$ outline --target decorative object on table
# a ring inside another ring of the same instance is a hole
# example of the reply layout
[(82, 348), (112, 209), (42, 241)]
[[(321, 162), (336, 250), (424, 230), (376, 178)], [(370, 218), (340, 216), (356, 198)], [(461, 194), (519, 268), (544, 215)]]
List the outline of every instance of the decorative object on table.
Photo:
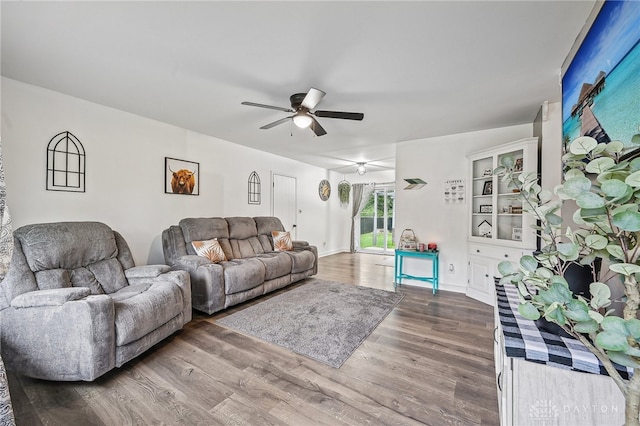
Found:
[(427, 247), (428, 251), (433, 252), (438, 250), (437, 245), (436, 243), (428, 243)]
[(445, 204), (463, 204), (465, 201), (465, 196), (466, 192), (465, 187), (465, 179), (450, 179), (444, 181), (444, 196)]
[(404, 229), (401, 235), (400, 240), (399, 248), (402, 250), (417, 250), (417, 242), (414, 231), (411, 229)]
[(248, 204), (261, 204), (261, 183), (260, 178), (256, 171), (253, 171), (250, 175), (248, 179)]
[(199, 163), (167, 157), (165, 157), (165, 193), (188, 195), (199, 195)]
[(512, 230), (512, 240), (517, 241), (522, 241), (522, 228), (516, 227), (515, 226)]
[(47, 148), (47, 158), (46, 189), (52, 191), (81, 192), (85, 192), (86, 157), (84, 147), (78, 138), (68, 131), (64, 131), (55, 135), (49, 142)]
[(492, 225), (487, 220), (483, 220), (478, 226), (478, 230), (479, 236), (487, 238), (491, 238), (492, 234)]
[(313, 278), (309, 278), (305, 284), (217, 320), (216, 324), (233, 329), (277, 345), (338, 369), (403, 298), (403, 294), (360, 286), (356, 286)]
[(325, 201), (329, 199), (331, 192), (331, 186), (329, 181), (325, 179), (324, 179), (320, 181), (318, 189), (319, 196), (322, 201)]
[[(521, 189), (520, 195), (526, 210), (538, 220), (542, 247), (540, 252), (522, 257), (518, 263), (502, 262), (498, 268), (503, 277), (501, 283), (517, 285), (522, 302), (518, 309), (522, 316), (535, 321), (541, 317), (560, 326), (563, 330), (581, 342), (602, 361), (605, 369), (625, 397), (625, 425), (638, 425), (640, 413), (640, 323), (638, 319), (640, 258), (638, 258), (640, 222), (639, 202), (634, 193), (640, 186), (637, 158), (624, 157), (625, 145), (619, 141), (600, 143), (592, 137), (582, 136), (572, 141), (565, 157), (565, 181), (555, 188), (561, 200), (574, 200), (578, 208), (573, 215), (567, 214), (576, 224), (564, 231), (562, 218), (556, 212), (562, 207), (569, 206), (553, 199), (551, 192), (540, 189), (536, 174), (515, 175), (508, 171), (511, 159), (505, 158), (495, 173), (504, 173), (504, 181)], [(566, 274), (566, 265), (573, 263), (593, 266), (598, 258), (605, 260), (609, 270), (602, 273), (607, 279), (603, 283), (594, 273), (589, 286), (590, 298), (579, 297), (571, 291)], [(614, 363), (633, 368), (634, 373), (630, 380), (621, 376)], [(620, 300), (621, 316), (610, 309), (613, 300)], [(616, 291), (622, 290), (623, 294), (614, 298), (610, 286), (617, 286)], [(640, 144), (640, 132), (631, 139), (632, 144)]]
[(419, 243), (418, 246), (418, 251), (423, 252), (424, 252), (426, 247), (424, 243)]
[(480, 208), (479, 213), (492, 213), (492, 205), (480, 205)]
[(419, 178), (405, 178), (404, 180), (408, 183), (410, 184), (403, 189), (405, 190), (416, 190), (420, 189), (425, 186), (427, 182)]
[(489, 181), (484, 182), (482, 193), (482, 195), (492, 195), (493, 183), (490, 179)]
[(342, 180), (338, 185), (338, 194), (341, 205), (347, 205), (349, 202), (349, 197), (351, 188), (351, 184), (347, 181), (346, 180)]
[(492, 176), (493, 172), (494, 171), (490, 168), (486, 168), (488, 169), (485, 169), (483, 173), (483, 177)]

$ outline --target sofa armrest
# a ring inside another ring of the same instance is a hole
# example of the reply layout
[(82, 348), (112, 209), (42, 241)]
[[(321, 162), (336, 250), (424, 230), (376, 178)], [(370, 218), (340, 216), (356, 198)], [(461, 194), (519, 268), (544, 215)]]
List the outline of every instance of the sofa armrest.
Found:
[(38, 298), (44, 299), (43, 303), (51, 303), (57, 298), (58, 305), (48, 304), (18, 308), (12, 306), (0, 312), (0, 331), (2, 338), (2, 355), (8, 369), (16, 371), (33, 378), (62, 381), (93, 380), (115, 367), (115, 310), (113, 301), (109, 295), (89, 295), (80, 299), (63, 302), (65, 295), (71, 298), (82, 295), (73, 291), (87, 291), (80, 287), (38, 291), (23, 294), (22, 301), (17, 296), (13, 301), (18, 305), (36, 304)]
[(142, 266), (135, 266), (124, 271), (127, 280), (139, 278), (154, 278), (164, 273), (169, 272), (171, 268), (167, 265), (146, 265)]
[(215, 263), (204, 257), (193, 255), (180, 256), (172, 266), (172, 270), (183, 270), (188, 272), (190, 276), (191, 286), (192, 306), (201, 311), (211, 314), (225, 308), (225, 289), (224, 274), (222, 265)]
[(294, 249), (308, 247), (309, 245), (310, 244), (306, 241), (298, 240), (300, 241), (294, 241), (292, 242), (293, 246)]
[(18, 309), (25, 308), (48, 306), (60, 306), (68, 302), (83, 299), (91, 294), (90, 289), (86, 287), (67, 287), (69, 288), (64, 288), (33, 291), (21, 294), (15, 297), (11, 302), (11, 307)]
[(213, 264), (208, 258), (202, 256), (192, 255), (185, 255), (177, 258), (172, 268), (173, 270), (178, 269), (191, 271), (196, 269), (202, 266)]

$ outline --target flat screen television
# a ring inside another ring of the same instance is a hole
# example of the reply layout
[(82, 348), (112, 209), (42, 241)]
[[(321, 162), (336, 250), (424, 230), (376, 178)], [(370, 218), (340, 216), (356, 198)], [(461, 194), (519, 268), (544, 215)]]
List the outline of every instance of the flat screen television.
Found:
[(565, 149), (568, 143), (577, 137), (586, 135), (591, 136), (602, 142), (618, 140), (624, 143), (628, 148), (627, 152), (636, 151), (639, 145), (632, 147), (630, 138), (639, 133), (640, 121), (640, 1), (609, 1), (597, 2), (590, 19), (575, 44), (563, 67), (562, 82), (562, 101), (563, 141)]

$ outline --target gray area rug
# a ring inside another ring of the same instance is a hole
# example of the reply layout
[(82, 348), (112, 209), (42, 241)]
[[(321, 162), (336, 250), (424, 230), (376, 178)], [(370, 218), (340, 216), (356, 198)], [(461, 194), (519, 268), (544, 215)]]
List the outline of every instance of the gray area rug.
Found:
[(334, 367), (338, 369), (400, 301), (404, 295), (387, 291), (311, 278), (303, 285), (218, 320), (217, 324), (230, 328), (291, 350), (295, 352)]

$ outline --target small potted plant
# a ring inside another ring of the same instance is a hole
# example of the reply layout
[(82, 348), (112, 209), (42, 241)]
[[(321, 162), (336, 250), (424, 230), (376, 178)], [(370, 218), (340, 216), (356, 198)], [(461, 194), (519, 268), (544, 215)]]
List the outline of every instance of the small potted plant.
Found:
[(349, 203), (349, 198), (351, 186), (349, 182), (345, 180), (342, 180), (338, 185), (338, 193), (340, 202), (343, 206)]
[[(625, 425), (640, 425), (640, 321), (637, 316), (640, 305), (640, 158), (629, 158), (624, 154), (625, 148), (622, 142), (599, 143), (591, 137), (579, 137), (569, 144), (569, 152), (563, 156), (565, 181), (554, 189), (559, 200), (550, 192), (539, 187), (537, 173), (515, 173), (514, 159), (506, 157), (494, 172), (519, 192), (525, 211), (533, 215), (538, 222), (534, 227), (542, 242), (540, 252), (522, 257), (517, 265), (503, 261), (499, 266), (503, 284), (513, 283), (517, 285), (520, 298), (519, 311), (523, 317), (533, 320), (544, 317), (584, 344), (601, 362), (625, 397)], [(623, 286), (625, 296), (619, 300), (624, 306), (621, 316), (611, 309), (612, 295), (609, 285), (598, 281), (596, 274), (592, 275), (588, 296), (571, 292), (565, 276), (569, 264), (595, 265), (600, 259), (609, 284)], [(573, 215), (574, 229), (565, 226), (559, 213), (562, 200), (574, 200), (577, 207)], [(613, 362), (633, 369), (634, 374), (629, 379), (623, 378), (615, 367)], [(640, 134), (636, 134), (630, 141), (640, 147)]]

